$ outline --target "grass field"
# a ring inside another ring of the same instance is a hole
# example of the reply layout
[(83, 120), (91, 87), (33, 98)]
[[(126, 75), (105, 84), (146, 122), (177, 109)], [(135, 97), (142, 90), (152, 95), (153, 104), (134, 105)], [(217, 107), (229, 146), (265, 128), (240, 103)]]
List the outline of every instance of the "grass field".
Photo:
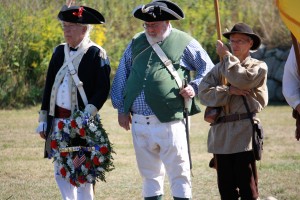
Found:
[[(37, 125), (37, 120), (39, 107), (32, 107), (34, 108), (19, 110), (0, 110), (0, 200), (26, 200), (30, 199), (35, 200), (56, 200), (60, 199), (60, 194), (53, 177), (53, 167), (52, 160), (43, 159), (43, 141), (34, 131)], [(269, 105), (263, 112), (259, 114), (263, 124), (265, 133), (264, 149), (263, 160), (258, 164), (259, 180), (259, 187), (261, 198), (272, 196), (280, 200), (300, 200), (300, 144), (294, 137), (294, 121), (291, 116), (291, 108), (285, 105)], [(114, 157), (115, 170), (108, 174), (106, 183), (98, 182), (96, 185), (96, 190), (95, 199), (102, 200), (129, 200), (142, 199), (141, 194), (141, 179), (138, 173), (132, 143), (131, 133), (119, 128), (117, 121), (117, 112), (112, 108), (110, 100), (107, 102), (100, 113), (105, 128), (110, 135), (110, 139), (114, 144), (114, 148), (117, 154)], [(207, 152), (206, 142), (209, 125), (203, 121), (203, 113), (192, 117), (191, 136), (191, 148), (193, 163), (193, 200), (216, 200), (220, 199), (216, 182), (216, 172), (208, 167), (208, 163), (211, 157)], [(171, 200), (168, 182), (166, 178), (165, 195), (165, 200)]]

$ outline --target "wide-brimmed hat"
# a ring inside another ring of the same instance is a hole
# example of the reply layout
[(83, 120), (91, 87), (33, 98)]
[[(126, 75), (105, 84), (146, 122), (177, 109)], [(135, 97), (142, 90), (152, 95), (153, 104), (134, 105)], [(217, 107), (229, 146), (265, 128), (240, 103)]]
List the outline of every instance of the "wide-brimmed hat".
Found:
[(174, 3), (170, 1), (166, 0), (157, 0), (145, 5), (141, 5), (137, 7), (133, 10), (133, 16), (144, 21), (149, 22), (160, 21), (175, 20), (179, 20), (184, 18), (184, 14), (180, 7)]
[(228, 39), (230, 39), (230, 35), (234, 33), (246, 34), (247, 35), (252, 38), (253, 42), (253, 44), (251, 48), (251, 50), (255, 50), (259, 48), (261, 44), (261, 40), (259, 36), (253, 32), (253, 31), (247, 24), (243, 23), (238, 23), (234, 25), (230, 32), (226, 32), (222, 35)]
[(60, 11), (58, 15), (58, 18), (63, 21), (67, 22), (83, 24), (101, 24), (105, 23), (105, 20), (102, 14), (96, 10), (85, 6), (75, 6), (67, 7), (65, 4)]

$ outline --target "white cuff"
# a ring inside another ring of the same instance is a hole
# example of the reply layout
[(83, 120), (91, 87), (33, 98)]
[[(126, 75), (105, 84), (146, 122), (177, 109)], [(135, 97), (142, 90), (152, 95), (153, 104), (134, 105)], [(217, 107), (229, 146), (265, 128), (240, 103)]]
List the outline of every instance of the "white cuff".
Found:
[(36, 129), (36, 133), (40, 134), (38, 133), (42, 132), (45, 132), (47, 128), (47, 123), (45, 122), (40, 122), (37, 128)]
[(89, 105), (86, 105), (84, 112), (87, 113), (92, 114), (90, 115), (95, 116), (98, 112), (97, 108), (93, 105), (91, 104), (87, 104)]
[(47, 120), (47, 116), (48, 112), (45, 110), (40, 110), (39, 113), (39, 117), (38, 122), (46, 122)]

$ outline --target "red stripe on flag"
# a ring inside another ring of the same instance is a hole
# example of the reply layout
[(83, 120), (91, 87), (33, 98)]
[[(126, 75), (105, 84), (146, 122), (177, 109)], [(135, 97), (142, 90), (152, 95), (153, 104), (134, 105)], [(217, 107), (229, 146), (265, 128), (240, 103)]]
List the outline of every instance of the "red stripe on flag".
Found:
[(85, 162), (86, 158), (85, 154), (83, 152), (83, 155), (79, 157), (77, 154), (73, 160), (74, 167), (77, 168), (79, 167)]

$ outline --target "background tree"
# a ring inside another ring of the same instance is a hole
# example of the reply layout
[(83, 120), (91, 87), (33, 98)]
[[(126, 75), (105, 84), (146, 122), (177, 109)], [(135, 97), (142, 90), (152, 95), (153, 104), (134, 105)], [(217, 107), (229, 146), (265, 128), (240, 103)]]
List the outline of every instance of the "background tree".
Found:
[[(14, 1), (8, 0), (1, 0), (0, 17), (0, 108), (18, 108), (39, 103), (41, 99), (47, 67), (54, 48), (59, 44), (64, 41), (63, 34), (60, 23), (57, 19), (57, 15), (65, 0), (18, 0)], [(106, 24), (99, 26), (95, 26), (91, 36), (93, 40), (104, 47), (107, 51), (111, 61), (112, 71), (113, 76), (123, 52), (131, 38), (139, 31), (143, 31), (142, 22), (132, 17), (132, 11), (137, 5), (150, 2), (151, 1), (131, 0), (122, 1), (116, 0), (86, 0), (84, 1), (76, 1), (77, 5), (84, 5), (92, 7), (100, 11), (104, 16), (106, 20)], [(263, 42), (268, 48), (280, 47), (281, 48), (287, 48), (291, 43), (289, 32), (283, 24), (273, 1), (257, 0), (250, 1), (244, 0), (219, 0), (221, 22), (222, 32), (232, 27), (235, 23), (243, 21), (253, 27), (254, 31), (258, 32), (262, 36)], [(215, 21), (214, 6), (213, 1), (201, 0), (181, 0), (176, 2), (183, 10), (186, 16), (184, 20), (172, 22), (173, 26), (187, 32), (197, 39), (207, 51), (215, 63), (219, 61), (215, 51), (215, 44), (217, 37)]]

